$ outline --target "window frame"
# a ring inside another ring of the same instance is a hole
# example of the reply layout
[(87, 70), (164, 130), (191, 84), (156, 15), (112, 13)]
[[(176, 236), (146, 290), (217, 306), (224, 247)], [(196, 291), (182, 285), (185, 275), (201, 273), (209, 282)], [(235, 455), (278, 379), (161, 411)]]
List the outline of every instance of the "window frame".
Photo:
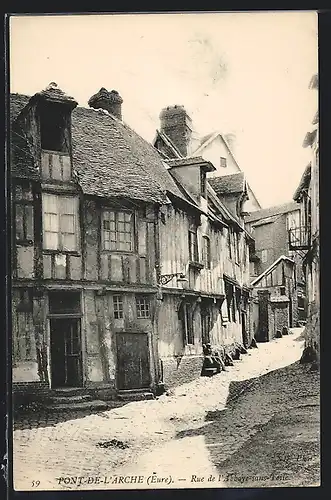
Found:
[(220, 167), (223, 168), (227, 168), (227, 159), (226, 157), (222, 157), (221, 155), (220, 160)]
[[(141, 295), (141, 294), (135, 296), (137, 318), (140, 319), (150, 319), (151, 317), (151, 308), (150, 297), (146, 295)], [(142, 303), (142, 301), (144, 305), (145, 306), (141, 307)], [(144, 313), (143, 315), (141, 314)]]
[(123, 295), (121, 294), (114, 294), (113, 297), (113, 311), (114, 319), (116, 320), (120, 320), (124, 318), (124, 309), (123, 305), (124, 305), (123, 299)]
[(192, 262), (199, 263), (199, 253), (198, 234), (197, 227), (193, 226), (191, 226), (188, 231), (188, 236), (189, 256), (189, 261)]
[[(134, 210), (127, 209), (125, 208), (121, 209), (117, 209), (112, 207), (108, 207), (104, 206), (101, 210), (101, 246), (102, 252), (114, 252), (127, 253), (131, 254), (136, 252), (136, 215)], [(131, 250), (125, 249), (120, 249), (119, 247), (121, 243), (128, 243), (128, 241), (121, 241), (117, 235), (122, 234), (130, 234), (130, 240)], [(126, 231), (119, 231), (118, 227), (119, 223), (123, 223), (125, 228), (125, 224), (130, 224), (130, 232)], [(104, 224), (105, 220), (109, 222), (109, 228), (111, 227), (111, 223), (114, 223), (114, 229), (105, 229)], [(105, 213), (111, 214), (109, 213), (114, 213), (114, 220), (110, 219), (105, 219)], [(125, 221), (125, 215), (129, 215), (131, 216), (131, 221)], [(124, 220), (119, 220), (119, 214), (124, 214)], [(109, 233), (109, 240), (105, 239), (105, 232)], [(109, 241), (109, 248), (105, 248), (105, 242)], [(117, 248), (111, 248), (111, 243), (114, 242)], [(115, 240), (111, 240), (111, 235), (113, 232), (115, 236)]]
[[(80, 240), (80, 203), (79, 196), (65, 193), (43, 192), (42, 195), (42, 231), (43, 243), (42, 241), (43, 252), (52, 253), (75, 254), (79, 254), (81, 241)], [(46, 230), (45, 226), (46, 224), (46, 216), (47, 214), (56, 216), (57, 222), (57, 231)], [(65, 231), (61, 228), (63, 223), (61, 219), (64, 216), (73, 216), (73, 232)], [(51, 248), (46, 246), (46, 240), (45, 233), (52, 233), (57, 234), (57, 248)], [(57, 212), (52, 212), (46, 211), (45, 200), (47, 196), (52, 196), (56, 198), (56, 208)], [(74, 248), (69, 249), (65, 248), (64, 241), (64, 235), (73, 235), (75, 242)], [(69, 199), (73, 201), (74, 207), (73, 212), (68, 213), (64, 211), (64, 199)]]
[(210, 270), (211, 270), (211, 260), (212, 262), (211, 255), (211, 243), (210, 238), (208, 235), (204, 235), (203, 238), (203, 262), (205, 269)]
[(232, 235), (233, 233), (230, 227), (228, 227), (227, 234), (227, 239), (228, 255), (230, 260), (232, 260), (233, 253), (232, 250)]

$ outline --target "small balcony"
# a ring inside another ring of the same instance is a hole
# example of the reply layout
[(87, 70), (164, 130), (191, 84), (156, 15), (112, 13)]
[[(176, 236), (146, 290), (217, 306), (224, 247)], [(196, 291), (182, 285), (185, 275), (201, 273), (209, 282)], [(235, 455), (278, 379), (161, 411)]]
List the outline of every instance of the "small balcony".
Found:
[(289, 242), (289, 250), (309, 250), (311, 243), (311, 239), (310, 228), (303, 226), (292, 228), (288, 230)]

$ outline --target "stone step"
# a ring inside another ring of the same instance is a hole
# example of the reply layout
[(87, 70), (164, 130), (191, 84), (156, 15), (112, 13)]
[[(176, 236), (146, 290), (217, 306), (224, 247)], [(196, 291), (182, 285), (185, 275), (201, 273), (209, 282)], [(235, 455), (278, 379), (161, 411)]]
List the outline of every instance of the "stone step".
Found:
[(94, 398), (89, 394), (81, 394), (73, 396), (69, 395), (57, 396), (52, 396), (51, 399), (51, 403), (54, 404), (60, 404), (64, 403), (69, 404), (74, 403), (78, 403), (86, 401), (90, 401)]
[(155, 398), (154, 394), (150, 391), (142, 390), (126, 390), (124, 391), (119, 391), (118, 394), (118, 399), (122, 401), (138, 401), (155, 399)]
[(76, 402), (68, 402), (71, 400), (67, 400), (69, 401), (65, 403), (59, 403), (53, 404), (51, 403), (47, 405), (47, 409), (53, 411), (82, 411), (86, 410), (95, 411), (100, 411), (107, 410), (109, 406), (105, 401), (97, 400), (86, 401)]
[(78, 396), (85, 395), (89, 394), (89, 392), (86, 388), (82, 387), (65, 387), (63, 388), (59, 388), (53, 389), (52, 394), (55, 397), (59, 397), (66, 396), (64, 397), (73, 396)]

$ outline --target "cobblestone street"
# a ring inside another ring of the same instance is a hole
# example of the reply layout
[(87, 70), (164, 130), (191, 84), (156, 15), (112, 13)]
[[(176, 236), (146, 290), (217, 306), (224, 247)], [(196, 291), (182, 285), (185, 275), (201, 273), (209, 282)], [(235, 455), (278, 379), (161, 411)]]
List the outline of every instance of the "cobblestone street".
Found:
[[(248, 474), (265, 476), (263, 487), (274, 484), (295, 485), (303, 481), (308, 485), (318, 484), (318, 427), (318, 374), (309, 371), (308, 366), (297, 363), (302, 351), (301, 329), (293, 329), (289, 336), (259, 345), (258, 349), (253, 349), (232, 367), (212, 378), (203, 378), (181, 386), (157, 399), (130, 403), (94, 415), (39, 415), (37, 419), (25, 416), (15, 421), (14, 440), (14, 483), (17, 490), (83, 489), (132, 488), (175, 487), (201, 487), (242, 486), (242, 482), (256, 485), (259, 479), (247, 479)], [(291, 441), (296, 467), (287, 466), (292, 464), (290, 450), (286, 455), (287, 465), (280, 459), (283, 449)], [(246, 454), (254, 462), (244, 467)], [(211, 475), (216, 478), (217, 484), (206, 480)], [(265, 447), (265, 458), (261, 452), (261, 442)], [(121, 482), (129, 475), (131, 482)], [(248, 449), (253, 446), (255, 451)]]

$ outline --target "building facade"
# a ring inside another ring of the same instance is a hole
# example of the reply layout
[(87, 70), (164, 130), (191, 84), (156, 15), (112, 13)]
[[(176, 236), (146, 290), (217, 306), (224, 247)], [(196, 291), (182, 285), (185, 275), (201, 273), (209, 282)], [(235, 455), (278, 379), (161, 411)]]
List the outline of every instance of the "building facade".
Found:
[[(320, 344), (320, 269), (319, 257), (320, 253), (319, 230), (319, 134), (318, 111), (316, 113), (312, 123), (312, 130), (306, 134), (304, 141), (303, 146), (311, 148), (311, 161), (307, 166), (303, 174), (298, 187), (294, 195), (294, 200), (297, 202), (300, 209), (300, 224), (289, 231), (290, 245), (294, 251), (303, 253), (304, 257), (302, 261), (303, 271), (305, 273), (307, 286), (307, 300), (308, 304), (307, 313), (307, 324), (304, 332), (306, 348), (313, 351), (319, 360)], [(310, 83), (310, 89), (318, 91), (318, 78), (315, 74)]]
[[(307, 309), (306, 296), (306, 284), (305, 275), (302, 269), (302, 261), (304, 253), (291, 250), (289, 242), (289, 230), (298, 226), (300, 222), (300, 209), (297, 203), (293, 202), (256, 211), (245, 217), (245, 222), (255, 241), (255, 258), (251, 265), (251, 278), (254, 288), (260, 282), (259, 277), (264, 276), (265, 271), (269, 269), (276, 263), (281, 256), (288, 256), (294, 263), (293, 272), (294, 286), (290, 297), (290, 321), (288, 326), (292, 327), (306, 320)], [(270, 289), (271, 294), (274, 292)]]
[(99, 398), (109, 399), (136, 391), (148, 391), (155, 394), (166, 386), (175, 385), (200, 374), (202, 363), (202, 344), (209, 341), (223, 352), (233, 349), (236, 343), (248, 343), (250, 338), (248, 309), (249, 289), (249, 247), (253, 240), (244, 228), (241, 201), (233, 214), (208, 182), (207, 175), (215, 167), (201, 157), (183, 159), (176, 155), (170, 158), (145, 141), (122, 121), (122, 99), (118, 93), (103, 88), (89, 100), (89, 108), (82, 108), (54, 84), (32, 96), (13, 94), (10, 101), (11, 137), (10, 163), (12, 183), (12, 325), (13, 389), (17, 398), (26, 396), (45, 397), (73, 387), (91, 393)]

